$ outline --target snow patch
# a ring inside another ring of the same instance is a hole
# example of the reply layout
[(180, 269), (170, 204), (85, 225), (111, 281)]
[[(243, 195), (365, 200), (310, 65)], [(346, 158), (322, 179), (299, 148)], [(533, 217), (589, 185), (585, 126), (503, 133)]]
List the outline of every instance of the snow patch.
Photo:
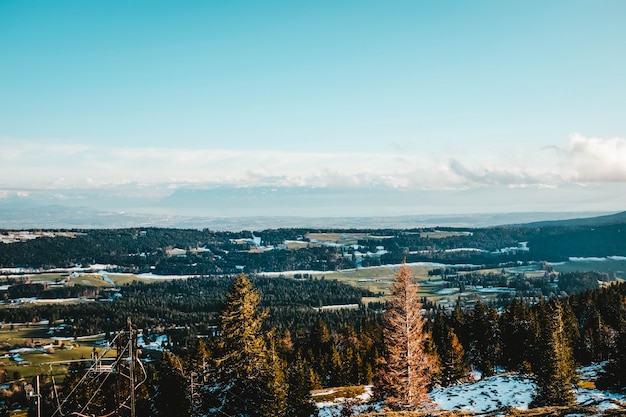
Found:
[(531, 379), (523, 376), (506, 374), (483, 379), (477, 382), (461, 384), (444, 388), (436, 388), (429, 395), (438, 408), (445, 410), (458, 410), (472, 412), (489, 412), (508, 407), (516, 408), (522, 410), (527, 409), (535, 390), (535, 384)]
[[(488, 378), (483, 378), (478, 374), (474, 375), (475, 382), (462, 383), (448, 387), (439, 387), (432, 390), (429, 395), (438, 410), (459, 411), (478, 413), (490, 413), (507, 408), (512, 408), (520, 410), (527, 410), (536, 392), (536, 385), (531, 377), (514, 373), (504, 373)], [(317, 402), (320, 417), (332, 417), (340, 415), (341, 411), (348, 402), (352, 403), (353, 415), (358, 415), (363, 413), (380, 411), (382, 404), (376, 403), (368, 403), (371, 399), (371, 386), (364, 395), (353, 399), (338, 398), (333, 402)], [(620, 404), (626, 404), (626, 394), (615, 393), (593, 389), (578, 388), (574, 390), (577, 403), (581, 405), (593, 405), (601, 412), (611, 409), (621, 408)], [(579, 369), (579, 374), (583, 380), (594, 380), (605, 364), (601, 363)], [(324, 393), (333, 393), (332, 388)]]

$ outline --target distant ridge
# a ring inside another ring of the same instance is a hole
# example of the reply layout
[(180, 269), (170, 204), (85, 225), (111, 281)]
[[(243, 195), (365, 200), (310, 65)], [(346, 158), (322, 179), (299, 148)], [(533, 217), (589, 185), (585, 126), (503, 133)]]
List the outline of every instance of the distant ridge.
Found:
[(591, 212), (559, 212), (491, 213), (448, 214), (389, 216), (351, 216), (347, 211), (340, 211), (342, 215), (309, 217), (305, 216), (199, 216), (168, 214), (150, 214), (131, 211), (107, 211), (84, 207), (75, 207), (56, 204), (50, 205), (16, 201), (0, 201), (0, 229), (74, 229), (148, 227), (178, 228), (240, 231), (285, 228), (356, 229), (398, 229), (426, 227), (445, 227), (468, 228), (495, 227), (499, 226), (536, 227), (555, 224), (605, 224), (626, 222), (626, 212), (606, 216), (605, 213)]
[(578, 218), (562, 220), (557, 220), (543, 221), (520, 224), (516, 224), (515, 226), (528, 227), (546, 227), (569, 226), (599, 226), (617, 224), (626, 223), (626, 211), (613, 214), (593, 217)]

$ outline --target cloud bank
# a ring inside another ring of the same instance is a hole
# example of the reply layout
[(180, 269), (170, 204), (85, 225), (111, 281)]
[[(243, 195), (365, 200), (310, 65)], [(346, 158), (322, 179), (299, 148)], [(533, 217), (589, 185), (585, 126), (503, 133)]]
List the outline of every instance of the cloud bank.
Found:
[(268, 150), (257, 151), (222, 149), (136, 148), (114, 148), (110, 147), (1, 140), (2, 150), (0, 154), (0, 188), (12, 190), (94, 188), (120, 187), (125, 185), (150, 186), (165, 185), (169, 188), (218, 185), (241, 186), (295, 186), (349, 188), (380, 186), (398, 188), (413, 188), (438, 190), (471, 188), (479, 186), (534, 187), (557, 187), (565, 184), (626, 183), (626, 138), (590, 138), (574, 133), (564, 145), (512, 151), (501, 149), (491, 154), (465, 152), (461, 155), (428, 155), (413, 153), (362, 151), (335, 153)]

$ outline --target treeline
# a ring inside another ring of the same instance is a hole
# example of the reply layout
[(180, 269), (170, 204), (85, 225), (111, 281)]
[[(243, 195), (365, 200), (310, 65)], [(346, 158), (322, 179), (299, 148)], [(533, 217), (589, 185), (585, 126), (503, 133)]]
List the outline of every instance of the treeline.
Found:
[[(0, 267), (11, 268), (68, 268), (78, 265), (104, 264), (118, 266), (114, 271), (136, 273), (152, 273), (164, 275), (193, 275), (234, 274), (240, 272), (242, 266), (246, 272), (287, 271), (298, 269), (329, 271), (354, 267), (349, 259), (344, 259), (339, 248), (314, 246), (291, 250), (275, 250), (264, 252), (251, 252), (253, 232), (247, 231), (235, 233), (177, 229), (146, 228), (148, 229), (134, 229), (78, 230), (74, 238), (61, 236), (40, 238), (9, 244), (0, 242)], [(261, 232), (260, 236), (266, 236), (271, 241), (293, 238), (301, 237), (300, 230), (286, 231), (279, 233)], [(167, 251), (174, 248), (182, 249), (185, 253), (173, 255)]]
[[(458, 308), (451, 313), (437, 312), (431, 321), (434, 325), (434, 334), (453, 334), (458, 338), (464, 352), (463, 361), (488, 376), (493, 374), (498, 366), (513, 371), (536, 373), (536, 365), (541, 363), (546, 353), (542, 346), (542, 333), (546, 325), (556, 314), (556, 304), (565, 330), (565, 336), (575, 364), (584, 365), (605, 361), (622, 361), (619, 369), (626, 375), (626, 364), (623, 360), (626, 353), (626, 347), (623, 343), (626, 336), (626, 283), (618, 283), (602, 289), (590, 290), (562, 299), (555, 298), (550, 301), (542, 298), (537, 304), (531, 305), (519, 299), (515, 299), (499, 313), (495, 307), (478, 302), (472, 309), (464, 311)], [(626, 387), (626, 378), (622, 377), (619, 382), (614, 383), (605, 378), (603, 383), (618, 388)], [(436, 349), (446, 351), (445, 346), (435, 337)]]
[[(80, 286), (46, 289), (42, 284), (18, 284), (10, 286), (6, 292), (9, 296), (52, 298), (59, 295), (72, 296), (100, 295), (109, 301), (86, 302), (74, 304), (25, 304), (18, 307), (0, 309), (0, 320), (5, 323), (22, 323), (42, 319), (54, 321), (62, 319), (71, 325), (60, 336), (81, 336), (106, 332), (113, 332), (122, 327), (129, 317), (141, 328), (149, 329), (157, 327), (188, 326), (193, 334), (206, 334), (212, 332), (225, 294), (232, 283), (233, 277), (215, 277), (201, 277), (144, 284), (136, 282), (130, 285), (121, 286), (117, 295), (111, 290)], [(303, 328), (310, 328), (319, 314), (313, 307), (348, 304), (360, 305), (362, 297), (375, 294), (334, 280), (320, 279), (299, 280), (286, 278), (251, 277), (252, 281), (262, 294), (262, 308), (269, 309), (271, 315), (267, 325), (289, 330), (295, 333)], [(341, 322), (357, 320), (365, 314), (362, 307), (355, 310), (334, 310), (323, 313), (334, 328)]]
[[(499, 227), (470, 229), (445, 229), (450, 235), (437, 238), (431, 237), (432, 229), (336, 230), (283, 229), (256, 231), (226, 232), (195, 230), (150, 228), (140, 229), (78, 230), (75, 237), (44, 237), (11, 244), (0, 243), (0, 267), (67, 268), (77, 265), (107, 264), (116, 265), (123, 272), (141, 273), (202, 275), (233, 274), (240, 272), (253, 273), (300, 270), (329, 271), (364, 266), (422, 261), (496, 266), (495, 265), (518, 262), (563, 261), (573, 256), (578, 257), (625, 255), (626, 239), (626, 224), (614, 224), (598, 226)], [(365, 233), (370, 237), (358, 240), (361, 256), (358, 263), (352, 247), (322, 246), (311, 243), (307, 237), (308, 232)], [(310, 245), (297, 249), (286, 249), (283, 243), (288, 240), (297, 240)], [(261, 244), (274, 250), (251, 251), (253, 237), (261, 239)], [(386, 252), (382, 255), (363, 256), (367, 251), (375, 253), (378, 246), (383, 246)], [(517, 247), (520, 242), (527, 242), (528, 250), (503, 250)], [(173, 254), (167, 250), (174, 248), (182, 249), (184, 253)]]
[(499, 294), (495, 305), (499, 306), (508, 304), (512, 298), (523, 299), (537, 299), (542, 297), (551, 298), (574, 294), (599, 288), (599, 282), (610, 282), (614, 280), (611, 274), (592, 271), (578, 271), (556, 274), (549, 265), (544, 265), (545, 271), (543, 275), (530, 276), (520, 273), (512, 274), (504, 271), (487, 273), (471, 271), (462, 272), (455, 268), (436, 268), (428, 272), (429, 277), (440, 277), (445, 282), (446, 288), (458, 288), (461, 293), (470, 288), (500, 288), (510, 290)]
[[(373, 294), (333, 280), (319, 279), (302, 280), (253, 277), (252, 282), (261, 295), (260, 308), (268, 310), (269, 316), (265, 323), (265, 330), (273, 329), (290, 340), (284, 344), (293, 346), (297, 354), (313, 365), (322, 385), (370, 381), (376, 363), (379, 339), (379, 312), (384, 307), (379, 303), (367, 307), (361, 304), (361, 297)], [(81, 336), (105, 332), (112, 333), (123, 327), (128, 317), (148, 333), (159, 332), (169, 333), (174, 346), (189, 346), (198, 334), (214, 335), (225, 294), (232, 283), (232, 278), (204, 277), (147, 284), (136, 283), (120, 288), (121, 296), (107, 302), (89, 302), (74, 304), (24, 305), (17, 308), (0, 309), (0, 319), (5, 325), (48, 319), (54, 321), (62, 319), (68, 326), (58, 332), (58, 336)], [(487, 374), (493, 373), (496, 365), (517, 371), (535, 362), (532, 346), (536, 346), (542, 324), (540, 311), (550, 302), (536, 293), (534, 297), (514, 298), (499, 312), (495, 306), (479, 302), (469, 310), (458, 306), (451, 312), (431, 304), (425, 304), (429, 322), (436, 334), (434, 349), (442, 352), (449, 341), (443, 337), (452, 330), (464, 351), (462, 360)], [(626, 284), (620, 283), (601, 289), (589, 290), (563, 299), (562, 304), (570, 327), (574, 358), (580, 365), (608, 360), (616, 356), (620, 336), (626, 328)], [(578, 281), (597, 282), (598, 276), (592, 273), (562, 274), (559, 284), (565, 290)], [(356, 309), (317, 310), (313, 307), (356, 303)], [(348, 368), (337, 369), (337, 363), (350, 364)], [(532, 300), (540, 300), (536, 306), (528, 305)], [(17, 288), (39, 288), (35, 285)], [(70, 289), (80, 293), (80, 288)]]
[(598, 257), (624, 255), (624, 248), (626, 248), (626, 224), (616, 224), (612, 225), (568, 227), (548, 227), (539, 229), (539, 233), (527, 242), (535, 258), (543, 258), (543, 260), (559, 261), (566, 260), (570, 257)]

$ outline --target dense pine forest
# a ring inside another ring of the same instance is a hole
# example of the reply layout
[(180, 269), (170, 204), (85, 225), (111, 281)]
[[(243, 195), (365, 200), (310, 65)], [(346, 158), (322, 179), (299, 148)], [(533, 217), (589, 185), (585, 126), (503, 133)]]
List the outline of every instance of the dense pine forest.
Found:
[[(77, 265), (103, 264), (112, 265), (122, 272), (140, 273), (202, 275), (273, 272), (301, 270), (329, 271), (384, 264), (398, 264), (405, 260), (409, 263), (418, 261), (496, 266), (508, 263), (539, 261), (556, 262), (566, 260), (570, 257), (588, 257), (622, 255), (626, 242), (626, 224), (613, 224), (530, 227), (514, 226), (476, 229), (432, 228), (397, 230), (377, 230), (353, 229), (332, 230), (286, 229), (233, 232), (219, 232), (206, 230), (156, 229), (72, 230), (72, 236), (42, 237), (8, 244), (0, 239), (0, 268), (68, 268)], [(357, 234), (362, 235), (354, 245), (320, 244), (309, 236), (316, 233)], [(286, 242), (299, 242), (297, 249), (288, 249)], [(528, 250), (509, 250), (519, 246), (524, 241)], [(437, 233), (447, 233), (444, 237), (437, 237)], [(173, 257), (171, 249), (179, 250)], [(358, 251), (361, 256), (352, 256)]]
[[(260, 391), (250, 395), (247, 384), (239, 396), (254, 398), (282, 396), (281, 409), (252, 415), (312, 415), (316, 410), (311, 404), (310, 390), (318, 388), (376, 383), (387, 345), (383, 336), (384, 310), (370, 308), (358, 302), (362, 292), (347, 285), (328, 280), (258, 279), (249, 280), (242, 276), (213, 280), (202, 278), (151, 284), (135, 284), (122, 289), (124, 295), (114, 302), (53, 306), (26, 307), (2, 310), (4, 322), (14, 315), (36, 319), (54, 311), (70, 324), (62, 334), (74, 335), (105, 330), (111, 339), (115, 330), (123, 327), (127, 316), (145, 329), (145, 335), (165, 333), (169, 336), (163, 351), (144, 351), (152, 361), (146, 365), (149, 378), (139, 402), (138, 415), (185, 416), (211, 414), (211, 410), (220, 409), (223, 392), (214, 391), (221, 374), (230, 370), (218, 370), (225, 343), (242, 343), (239, 322), (225, 323), (225, 311), (238, 302), (247, 307), (253, 306), (254, 336), (259, 337), (259, 369), (272, 365), (272, 382), (279, 393), (257, 387)], [(427, 303), (421, 309), (424, 320), (424, 332), (429, 335), (424, 344), (425, 351), (435, 359), (431, 363), (427, 388), (450, 385), (470, 380), (472, 368), (487, 377), (502, 369), (533, 375), (546, 385), (547, 394), (537, 399), (536, 405), (571, 403), (571, 384), (575, 379), (575, 366), (599, 362), (606, 363), (604, 372), (598, 383), (599, 387), (619, 390), (626, 386), (626, 284), (618, 283), (601, 289), (591, 290), (562, 299), (541, 299), (535, 305), (516, 299), (501, 309), (479, 302), (471, 309), (456, 308), (451, 313)], [(360, 308), (354, 310), (316, 311), (310, 307), (316, 302), (305, 294), (317, 290), (325, 302), (357, 302)], [(242, 277), (245, 281), (246, 292), (257, 293), (254, 302), (242, 301), (233, 294), (233, 288)], [(80, 378), (85, 369), (75, 365), (59, 390), (67, 393)], [(208, 390), (201, 395), (191, 396), (188, 390), (191, 376), (205, 382), (195, 389)], [(53, 412), (53, 387), (49, 378), (43, 388), (49, 395), (45, 408)], [(551, 363), (554, 357), (545, 353), (549, 350), (569, 353), (560, 363)], [(170, 403), (173, 389), (180, 404)], [(562, 385), (558, 389), (550, 386), (556, 380)], [(274, 381), (277, 369), (281, 370), (279, 381)], [(241, 402), (232, 400), (231, 411)], [(226, 335), (236, 339), (230, 342), (223, 340)], [(218, 289), (210, 297), (208, 288)], [(101, 413), (109, 405), (100, 403)], [(238, 368), (237, 362), (231, 362), (231, 367)], [(268, 359), (267, 351), (275, 355)]]
[[(620, 391), (626, 390), (626, 284), (603, 272), (554, 273), (549, 264), (577, 256), (625, 256), (625, 224), (489, 228), (485, 229), (329, 230), (287, 229), (238, 233), (167, 229), (75, 230), (59, 235), (0, 244), (0, 260), (4, 285), (0, 292), (6, 301), (0, 311), (3, 330), (19, 323), (55, 322), (54, 336), (71, 339), (101, 334), (113, 344), (128, 321), (141, 330), (146, 341), (162, 340), (158, 349), (139, 346), (143, 379), (136, 398), (136, 416), (316, 416), (311, 390), (342, 386), (374, 385), (376, 400), (390, 410), (427, 409), (427, 390), (469, 381), (478, 373), (484, 377), (507, 371), (532, 376), (538, 387), (531, 406), (572, 405), (577, 366), (601, 363), (603, 368), (596, 387)], [(111, 383), (103, 373), (84, 389), (77, 389), (87, 372), (84, 363), (72, 363), (61, 383), (50, 374), (41, 373), (40, 415), (55, 416), (60, 399), (78, 395), (65, 405), (65, 413), (81, 408), (81, 415), (107, 415), (115, 405), (119, 382)], [(107, 264), (107, 269), (121, 272), (190, 275), (184, 279), (158, 281), (148, 284), (137, 281), (122, 286), (54, 285), (30, 281), (26, 276), (56, 268), (76, 268), (94, 264)], [(417, 261), (440, 262), (431, 266), (428, 275), (452, 288), (505, 286), (511, 289), (505, 296), (446, 306), (417, 295), (418, 287), (404, 265)], [(386, 296), (334, 280), (331, 276), (315, 277), (304, 271), (329, 271), (383, 264), (401, 264), (392, 294)], [(416, 363), (415, 391), (404, 392), (394, 373), (394, 363)], [(537, 277), (512, 279), (504, 272), (503, 265), (523, 265), (529, 262), (538, 263), (544, 272)], [(70, 303), (14, 304), (13, 300), (31, 297), (45, 299), (80, 297), (99, 301)], [(315, 233), (355, 234), (359, 238), (353, 243), (320, 244)], [(30, 415), (36, 415), (31, 401), (18, 397), (17, 391), (0, 391), (1, 401), (31, 403)], [(403, 345), (394, 346), (400, 328), (411, 328)], [(269, 272), (302, 271), (288, 277), (264, 275)], [(474, 266), (492, 267), (489, 273), (475, 271)], [(104, 400), (91, 402), (96, 393)], [(410, 317), (411, 326), (401, 324)]]
[[(181, 326), (189, 328), (189, 336), (212, 334), (217, 323), (218, 315), (226, 293), (232, 283), (233, 277), (197, 277), (183, 280), (175, 280), (148, 284), (136, 283), (113, 289), (106, 289), (75, 285), (77, 286), (46, 290), (42, 284), (17, 284), (6, 291), (7, 297), (24, 296), (29, 297), (45, 295), (50, 290), (54, 296), (88, 295), (95, 292), (98, 296), (114, 297), (110, 302), (62, 304), (23, 305), (18, 308), (0, 308), (0, 320), (5, 323), (21, 323), (35, 321), (45, 318), (54, 321), (63, 319), (72, 325), (60, 333), (59, 336), (82, 336), (115, 331), (123, 326), (129, 316), (138, 327), (146, 329)], [(345, 320), (355, 321), (369, 313), (361, 303), (362, 297), (373, 295), (368, 292), (334, 280), (322, 279), (296, 280), (292, 279), (256, 277), (251, 280), (262, 295), (261, 308), (268, 309), (270, 313), (267, 326), (295, 333), (310, 328), (320, 315), (327, 316), (327, 323), (337, 330)], [(315, 307), (331, 305), (358, 305), (358, 309), (343, 309), (332, 311), (316, 311)]]

